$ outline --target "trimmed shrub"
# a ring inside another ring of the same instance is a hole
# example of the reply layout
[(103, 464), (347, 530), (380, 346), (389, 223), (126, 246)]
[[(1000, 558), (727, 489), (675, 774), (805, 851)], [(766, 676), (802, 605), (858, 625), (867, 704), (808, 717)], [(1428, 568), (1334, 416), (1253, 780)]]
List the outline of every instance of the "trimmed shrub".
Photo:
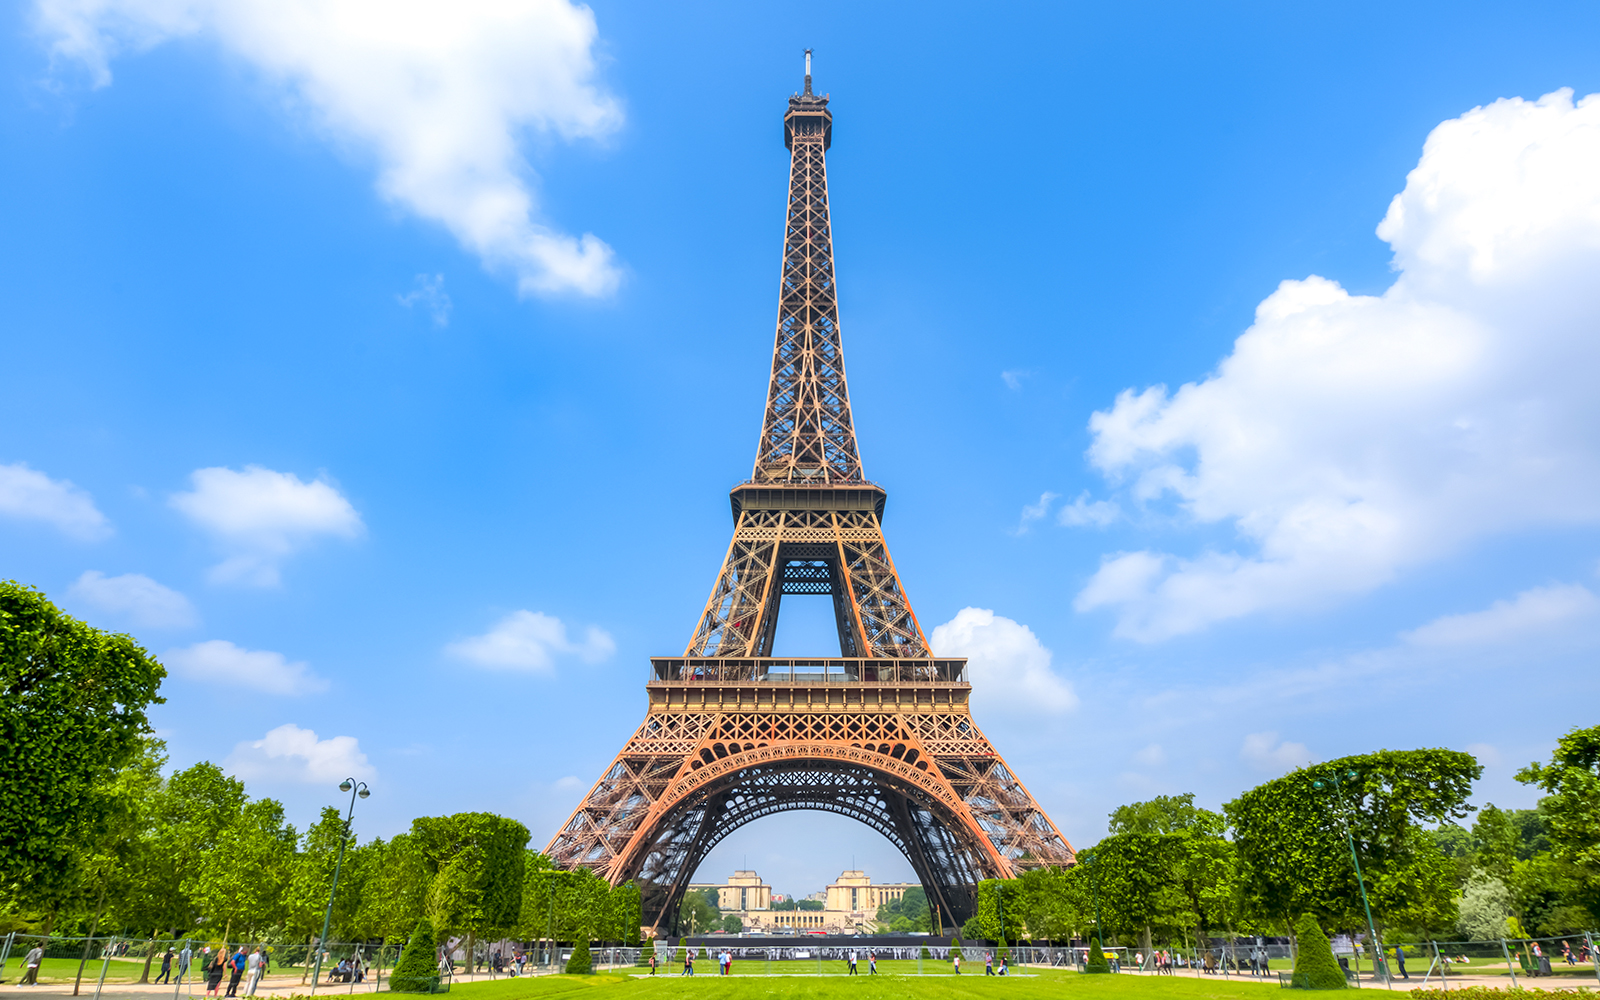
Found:
[(920, 958), (926, 960), (933, 958), (928, 948), (924, 945), (920, 951)]
[(1099, 936), (1097, 933), (1090, 948), (1086, 965), (1084, 972), (1091, 974), (1110, 973), (1110, 966), (1102, 949)]
[(1347, 988), (1347, 983), (1344, 974), (1333, 955), (1328, 939), (1312, 915), (1304, 913), (1294, 926), (1297, 951), (1291, 982), (1292, 988), (1322, 990)]
[(577, 942), (564, 970), (568, 974), (588, 974), (593, 971), (591, 954), (588, 938), (585, 934)]
[(417, 923), (397, 962), (390, 975), (389, 988), (393, 992), (426, 993), (432, 990), (437, 980), (436, 940), (433, 926), (427, 918), (421, 918)]

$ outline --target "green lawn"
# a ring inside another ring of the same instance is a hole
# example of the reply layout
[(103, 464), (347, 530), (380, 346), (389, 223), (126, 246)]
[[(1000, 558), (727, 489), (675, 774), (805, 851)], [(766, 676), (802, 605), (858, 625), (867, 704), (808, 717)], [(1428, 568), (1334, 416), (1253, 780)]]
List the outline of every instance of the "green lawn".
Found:
[(584, 992), (584, 1000), (674, 1000), (691, 997), (700, 1000), (762, 1000), (768, 997), (798, 1000), (827, 1000), (848, 996), (856, 1000), (962, 1000), (1002, 996), (1019, 1000), (1070, 995), (1083, 1000), (1272, 1000), (1280, 995), (1276, 982), (1194, 980), (1180, 977), (1088, 976), (1072, 971), (1044, 971), (1036, 975), (984, 977), (980, 966), (976, 975), (925, 977), (888, 975), (882, 962), (878, 977), (804, 976), (773, 977), (759, 982), (741, 975), (737, 960), (733, 977), (698, 974), (693, 978), (663, 973), (643, 978), (615, 975), (533, 977), (457, 986), (450, 992), (466, 994), (459, 1000), (539, 1000), (567, 993)]
[[(79, 958), (47, 958), (42, 960), (38, 979), (41, 984), (49, 982), (71, 982), (78, 974)], [(143, 968), (143, 959), (133, 962), (114, 959), (110, 962), (106, 982), (136, 982)], [(3, 977), (5, 984), (10, 985), (20, 982), (26, 970), (22, 962), (24, 955), (14, 952), (6, 962)], [(92, 983), (98, 980), (103, 962), (98, 955), (92, 955), (82, 970), (85, 983)], [(151, 978), (155, 978), (159, 972), (159, 959), (152, 965)]]

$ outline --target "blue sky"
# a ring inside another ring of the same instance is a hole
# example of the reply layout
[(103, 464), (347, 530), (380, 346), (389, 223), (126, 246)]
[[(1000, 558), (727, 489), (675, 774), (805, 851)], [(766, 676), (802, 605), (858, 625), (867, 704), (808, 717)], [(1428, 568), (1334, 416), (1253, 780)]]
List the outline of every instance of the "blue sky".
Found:
[[(810, 5), (805, 12), (756, 5), (350, 4), (338, 16), (311, 2), (40, 1), (12, 7), (0, 36), (0, 291), (7, 304), (0, 369), (0, 575), (32, 583), (96, 625), (132, 631), (174, 669), (154, 718), (177, 764), (216, 759), (308, 821), (350, 769), (371, 778), (360, 829), (387, 836), (422, 815), (483, 808), (518, 816), (542, 844), (640, 721), (647, 657), (682, 650), (732, 529), (724, 492), (750, 470), (770, 355), (787, 163), (779, 122), (808, 45), (837, 119), (829, 163), (846, 352), (866, 472), (890, 491), (886, 533), (935, 651), (972, 657), (978, 720), (1075, 844), (1093, 843), (1116, 804), (1188, 790), (1209, 807), (1298, 763), (1385, 747), (1473, 747), (1487, 765), (1480, 800), (1531, 805), (1510, 774), (1594, 714), (1592, 667), (1600, 642), (1600, 431), (1590, 385), (1600, 307), (1600, 101), (1600, 17), (1590, 5)], [(885, 880), (910, 876), (886, 841), (841, 819), (793, 814), (754, 823), (716, 849), (702, 880), (749, 863), (785, 892), (815, 890), (853, 861)], [(836, 649), (822, 599), (786, 602), (780, 654)]]

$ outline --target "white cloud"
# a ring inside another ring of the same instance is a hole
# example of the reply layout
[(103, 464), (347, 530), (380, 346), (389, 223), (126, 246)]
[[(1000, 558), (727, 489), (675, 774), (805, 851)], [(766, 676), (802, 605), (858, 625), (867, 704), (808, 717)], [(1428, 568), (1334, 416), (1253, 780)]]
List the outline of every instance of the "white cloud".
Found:
[(1560, 625), (1584, 619), (1594, 619), (1600, 610), (1600, 598), (1578, 583), (1535, 588), (1521, 592), (1514, 599), (1497, 601), (1487, 609), (1475, 612), (1444, 616), (1402, 635), (1402, 639), (1415, 645), (1434, 647), (1472, 646), (1520, 641), (1530, 636), (1543, 634)]
[(1019, 535), (1027, 532), (1032, 523), (1045, 517), (1048, 513), (1051, 505), (1058, 495), (1052, 492), (1043, 492), (1037, 503), (1023, 506), (1018, 526), (1013, 533)]
[(537, 612), (519, 610), (499, 620), (487, 633), (447, 644), (445, 654), (488, 668), (542, 673), (552, 671), (558, 658), (571, 655), (587, 663), (601, 662), (615, 652), (615, 644), (607, 632), (595, 627), (588, 627), (581, 642), (569, 639), (566, 625), (558, 618)]
[(45, 522), (70, 537), (84, 541), (96, 541), (109, 536), (113, 532), (109, 521), (96, 507), (91, 496), (68, 480), (56, 480), (19, 462), (0, 466), (0, 515), (24, 520)]
[(969, 607), (961, 610), (952, 620), (934, 628), (929, 641), (938, 656), (967, 657), (974, 696), (989, 712), (1022, 713), (1060, 713), (1074, 708), (1078, 700), (1070, 684), (1051, 669), (1052, 654), (1026, 626), (985, 609)]
[(224, 769), (239, 779), (322, 784), (335, 783), (347, 777), (371, 781), (377, 774), (359, 748), (358, 740), (351, 736), (338, 736), (319, 741), (314, 731), (289, 723), (270, 730), (262, 740), (239, 742), (224, 763)]
[(1269, 731), (1246, 735), (1240, 751), (1240, 759), (1256, 770), (1276, 774), (1282, 774), (1296, 767), (1309, 763), (1314, 759), (1304, 744), (1278, 741), (1278, 732)]
[(420, 304), (427, 310), (436, 326), (443, 327), (448, 326), (452, 305), (449, 295), (443, 291), (444, 280), (442, 274), (429, 275), (420, 273), (415, 279), (413, 290), (397, 297), (397, 301), (408, 309)]
[(387, 199), (443, 226), (491, 268), (512, 273), (524, 293), (604, 294), (619, 280), (610, 247), (590, 233), (577, 238), (554, 230), (539, 218), (532, 175), (518, 144), (529, 133), (569, 140), (606, 136), (622, 121), (619, 106), (595, 82), (596, 23), (591, 8), (561, 0), (342, 0), (35, 0), (37, 25), (58, 62), (73, 61), (87, 68), (97, 86), (109, 85), (111, 59), (177, 39), (201, 39), (249, 66), (281, 91), (287, 106), (324, 132), (335, 143), (377, 163), (377, 189)]
[(1167, 758), (1164, 748), (1158, 743), (1153, 743), (1136, 752), (1133, 756), (1135, 762), (1151, 767), (1161, 766), (1166, 762)]
[(280, 653), (261, 650), (247, 650), (225, 640), (210, 640), (187, 647), (170, 649), (160, 659), (175, 675), (198, 681), (285, 695), (297, 695), (322, 691), (328, 688), (328, 681), (312, 673), (305, 661), (290, 661)]
[(1116, 521), (1121, 515), (1120, 507), (1116, 503), (1108, 501), (1090, 501), (1088, 491), (1084, 491), (1074, 502), (1063, 507), (1058, 513), (1057, 518), (1059, 523), (1065, 526), (1086, 526), (1105, 527)]
[(1471, 743), (1466, 746), (1465, 751), (1477, 759), (1480, 764), (1486, 767), (1495, 767), (1501, 765), (1503, 760), (1501, 753), (1495, 746), (1485, 743)]
[(1113, 609), (1119, 635), (1151, 642), (1266, 609), (1312, 606), (1380, 587), (1401, 573), (1487, 536), (1534, 527), (1600, 522), (1600, 397), (1589, 383), (1599, 367), (1600, 272), (1600, 95), (1573, 104), (1568, 90), (1533, 101), (1501, 100), (1438, 126), (1377, 231), (1393, 247), (1398, 279), (1380, 296), (1354, 296), (1321, 276), (1282, 283), (1212, 376), (1169, 393), (1163, 385), (1120, 394), (1112, 408), (1092, 415), (1090, 461), (1139, 503), (1170, 497), (1194, 524), (1231, 524), (1241, 537), (1239, 552), (1210, 551), (1187, 557), (1145, 551), (1110, 555), (1076, 600), (1078, 610)]
[(1002, 380), (1008, 388), (1013, 391), (1020, 391), (1022, 383), (1022, 379), (1030, 373), (1024, 370), (1007, 370), (1001, 372), (1000, 376)]
[(116, 617), (135, 626), (154, 628), (189, 628), (198, 624), (198, 615), (193, 605), (183, 594), (162, 585), (147, 576), (133, 573), (107, 578), (102, 572), (91, 570), (82, 574), (68, 589), (67, 596), (99, 612)]
[(172, 495), (169, 504), (213, 536), (228, 557), (211, 571), (212, 580), (270, 586), (279, 583), (279, 562), (320, 535), (354, 538), (365, 530), (360, 516), (338, 490), (322, 478), (305, 483), (292, 473), (282, 473), (252, 465), (239, 472), (226, 468), (203, 468), (191, 473), (192, 491)]

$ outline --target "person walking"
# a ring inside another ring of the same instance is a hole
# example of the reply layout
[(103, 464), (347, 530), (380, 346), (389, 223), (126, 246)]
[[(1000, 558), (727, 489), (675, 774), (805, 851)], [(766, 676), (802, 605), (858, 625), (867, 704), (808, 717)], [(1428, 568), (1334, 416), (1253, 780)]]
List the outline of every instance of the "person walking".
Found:
[(181, 983), (184, 976), (188, 973), (193, 957), (193, 952), (187, 940), (184, 946), (178, 953), (177, 958), (177, 970), (178, 982)]
[(213, 954), (211, 947), (207, 946), (201, 952), (201, 968), (206, 977), (206, 994), (213, 997), (219, 988), (224, 971), (224, 960), (220, 948)]
[(953, 968), (955, 976), (960, 974), (961, 959), (962, 957), (959, 949), (952, 949), (953, 955)]
[(848, 975), (854, 976), (858, 974), (857, 965), (857, 952), (852, 948), (848, 953)]
[(253, 996), (261, 974), (262, 952), (260, 945), (246, 958), (246, 976), (247, 974), (245, 996)]
[(24, 964), (26, 971), (19, 985), (38, 985), (38, 971), (42, 962), (44, 951), (41, 945), (36, 945), (28, 951), (24, 959)]
[(656, 953), (652, 949), (649, 960), (650, 975), (654, 976), (656, 973), (658, 960)]
[(237, 997), (239, 984), (244, 974), (248, 961), (245, 948), (242, 944), (237, 950), (227, 961), (229, 972), (229, 983), (225, 997)]
[(876, 960), (875, 951), (869, 951), (868, 959), (869, 965), (869, 975), (877, 975), (876, 964)]
[(993, 959), (992, 952), (985, 952), (985, 976), (994, 976)]
[(162, 955), (162, 959), (159, 976), (154, 980), (154, 984), (161, 984), (170, 980), (174, 958), (174, 952), (169, 946)]
[(1409, 980), (1409, 975), (1407, 971), (1405, 962), (1406, 958), (1402, 945), (1397, 944), (1395, 948), (1396, 965), (1403, 979)]

